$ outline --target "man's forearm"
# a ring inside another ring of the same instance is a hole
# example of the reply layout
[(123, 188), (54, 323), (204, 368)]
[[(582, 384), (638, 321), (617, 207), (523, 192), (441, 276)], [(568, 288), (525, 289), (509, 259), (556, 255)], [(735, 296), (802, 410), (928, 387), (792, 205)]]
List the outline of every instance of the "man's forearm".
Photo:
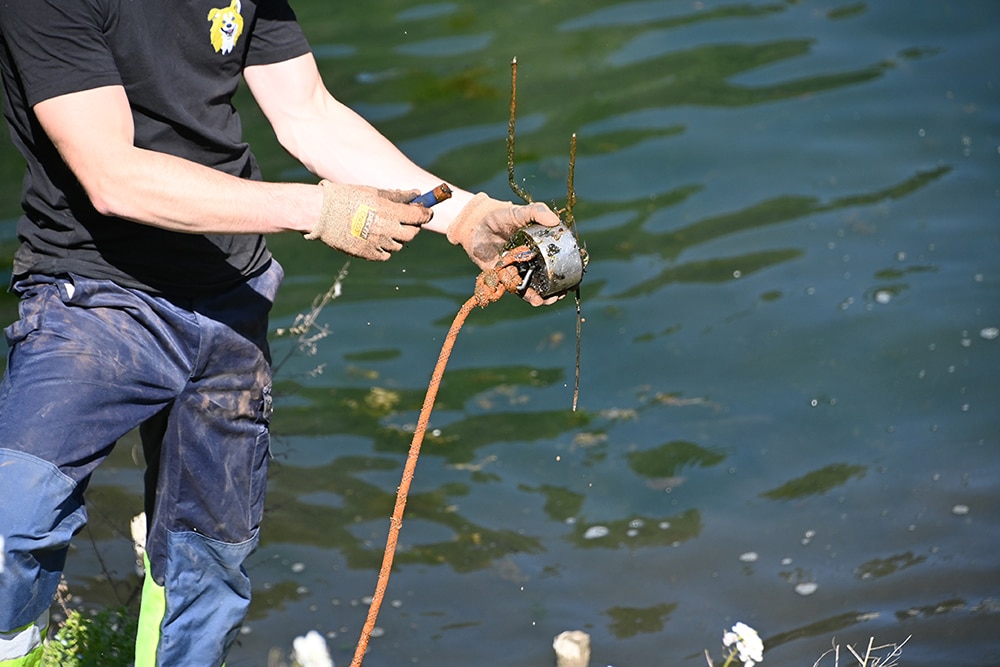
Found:
[(104, 214), (185, 233), (273, 233), (287, 231), (309, 232), (317, 222), (322, 205), (322, 190), (317, 184), (265, 183), (239, 178), (174, 156), (132, 148), (124, 159), (113, 161), (115, 171), (105, 176), (114, 186), (88, 188), (92, 203)]
[(103, 214), (186, 233), (268, 233), (293, 230), (307, 233), (314, 227), (322, 207), (322, 189), (316, 184), (266, 184), (238, 178), (178, 157), (135, 147), (131, 113), (124, 90), (119, 86), (107, 86), (64, 95), (40, 102), (34, 108), (35, 115), (96, 209)]
[[(311, 54), (283, 62), (247, 68), (243, 74), (250, 89), (273, 128), (279, 141), (286, 150), (317, 176), (336, 182), (370, 185), (388, 189), (418, 189), (424, 192), (439, 184), (443, 180), (417, 165), (361, 116), (334, 98), (325, 87)], [(424, 227), (442, 232), (472, 197), (471, 193), (450, 184), (453, 191), (453, 198), (435, 207), (433, 220)]]
[[(298, 126), (296, 131), (304, 137), (293, 154), (312, 172), (326, 179), (347, 183), (360, 183), (385, 188), (415, 188), (425, 192), (441, 183), (442, 179), (417, 165), (362, 117), (352, 110), (331, 98), (329, 115)], [(453, 193), (452, 198), (435, 207), (433, 220), (424, 227), (444, 234), (448, 225), (472, 197), (471, 193), (450, 183)], [(324, 150), (324, 146), (337, 145), (337, 150)]]

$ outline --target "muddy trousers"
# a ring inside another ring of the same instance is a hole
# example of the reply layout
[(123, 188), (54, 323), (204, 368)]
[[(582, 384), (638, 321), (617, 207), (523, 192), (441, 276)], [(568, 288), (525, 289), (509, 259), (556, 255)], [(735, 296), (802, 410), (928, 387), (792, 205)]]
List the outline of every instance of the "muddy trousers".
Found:
[(147, 459), (145, 508), (148, 520), (147, 549), (148, 563), (136, 660), (137, 667), (158, 665), (221, 666), (246, 613), (252, 589), (242, 563), (257, 545), (269, 448), (270, 362), (266, 338), (268, 313), (283, 272), (275, 261), (264, 272), (221, 294), (181, 301), (123, 288), (114, 283), (71, 276), (33, 276), (14, 284), (21, 298), (19, 319), (5, 331), (10, 348), (7, 370), (0, 388), (0, 667), (37, 665), (47, 625), (47, 612), (57, 588), (71, 539), (87, 522), (84, 493), (92, 473), (122, 436), (139, 426)]

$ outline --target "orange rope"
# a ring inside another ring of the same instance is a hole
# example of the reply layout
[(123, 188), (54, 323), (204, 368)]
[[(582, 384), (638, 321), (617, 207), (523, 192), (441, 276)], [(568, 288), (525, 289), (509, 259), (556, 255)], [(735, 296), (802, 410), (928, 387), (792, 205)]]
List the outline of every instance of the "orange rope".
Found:
[(532, 259), (534, 252), (524, 245), (510, 251), (499, 261), (494, 269), (484, 270), (477, 279), (474, 294), (460, 308), (445, 339), (429, 384), (411, 444), (398, 490), (382, 564), (367, 618), (350, 667), (361, 667), (363, 659), (383, 601), (391, 570), (409, 489), (414, 473), (420, 449), (443, 374), (459, 331), (470, 313), (475, 306), (483, 307), (498, 300), (507, 292), (517, 293), (522, 280), (514, 264)]

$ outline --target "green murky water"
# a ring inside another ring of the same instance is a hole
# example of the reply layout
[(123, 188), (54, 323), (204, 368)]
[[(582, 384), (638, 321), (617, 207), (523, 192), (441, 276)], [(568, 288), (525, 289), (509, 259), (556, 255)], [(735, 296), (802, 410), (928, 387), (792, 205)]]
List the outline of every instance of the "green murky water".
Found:
[[(812, 665), (835, 639), (840, 643), (907, 642), (901, 665), (1000, 665), (1000, 482), (1000, 259), (1000, 9), (987, 2), (567, 2), (402, 4), (376, 0), (352, 7), (295, 1), (331, 87), (423, 164), (465, 186), (508, 198), (505, 148), (510, 58), (519, 57), (518, 176), (535, 198), (563, 204), (570, 133), (579, 134), (576, 217), (592, 258), (585, 282), (581, 410), (571, 413), (575, 312), (568, 300), (542, 311), (505, 300), (473, 315), (458, 340), (417, 470), (388, 595), (366, 665), (550, 665), (555, 633), (582, 628), (593, 636), (593, 666), (704, 664), (703, 648), (719, 656), (722, 631), (741, 619), (762, 633), (767, 665)], [(328, 636), (337, 663), (349, 663), (372, 591), (410, 433), (447, 325), (472, 288), (475, 271), (459, 252), (428, 233), (386, 266), (353, 263), (340, 296), (319, 315), (326, 335), (305, 353), (287, 336), (274, 336), (279, 368), (273, 470), (262, 547), (249, 564), (256, 588), (252, 614), (228, 665), (266, 665), (268, 651), (313, 628)], [(72, 590), (89, 601), (127, 598), (135, 582), (125, 530), (140, 501), (141, 476), (128, 440), (90, 488), (91, 527), (79, 537), (68, 573)], [(287, 328), (331, 285), (344, 260), (290, 236), (272, 242), (288, 272), (273, 326)], [(19, 164), (9, 143), (0, 144), (0, 252), (13, 252)], [(257, 114), (246, 107), (246, 126), (269, 178), (306, 178), (273, 141)], [(15, 303), (5, 294), (0, 309), (10, 321)]]

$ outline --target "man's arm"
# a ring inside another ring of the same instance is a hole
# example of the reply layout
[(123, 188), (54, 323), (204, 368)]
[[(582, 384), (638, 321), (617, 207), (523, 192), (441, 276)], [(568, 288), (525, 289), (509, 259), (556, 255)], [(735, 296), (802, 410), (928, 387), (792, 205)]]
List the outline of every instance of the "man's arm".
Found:
[[(311, 53), (284, 62), (247, 67), (243, 74), (249, 88), (274, 130), (279, 141), (286, 150), (317, 176), (341, 183), (360, 183), (385, 188), (416, 188), (425, 193), (443, 180), (419, 167), (362, 117), (332, 96), (322, 80)], [(473, 194), (449, 183), (453, 192), (452, 198), (434, 207), (434, 217), (424, 228), (444, 233), (453, 219), (472, 198)]]
[(318, 185), (261, 183), (235, 177), (177, 157), (138, 148), (133, 145), (134, 131), (128, 100), (122, 86), (108, 86), (60, 96), (39, 103), (33, 108), (37, 119), (100, 213), (177, 231), (192, 233), (268, 233), (284, 231), (308, 232), (314, 227), (322, 209), (323, 191)]
[[(439, 184), (441, 179), (416, 165), (393, 144), (357, 113), (335, 99), (326, 88), (311, 53), (282, 62), (248, 67), (244, 71), (244, 79), (284, 148), (316, 175), (335, 182), (358, 183), (384, 188), (415, 188), (425, 192)], [(474, 194), (450, 184), (453, 194), (452, 198), (434, 207), (434, 217), (423, 227), (447, 234), (449, 241), (462, 247), (473, 261), (483, 269), (492, 268), (502, 246), (515, 230), (534, 221), (550, 227), (560, 223), (559, 217), (543, 204), (516, 206), (490, 198), (483, 193)], [(558, 298), (543, 299), (530, 288), (523, 298), (535, 306), (554, 302)]]

